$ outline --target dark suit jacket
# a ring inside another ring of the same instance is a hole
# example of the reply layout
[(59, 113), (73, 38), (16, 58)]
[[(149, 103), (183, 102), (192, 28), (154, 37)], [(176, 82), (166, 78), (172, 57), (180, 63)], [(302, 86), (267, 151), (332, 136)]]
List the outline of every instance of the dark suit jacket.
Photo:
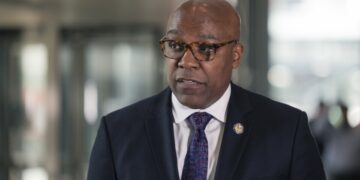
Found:
[[(321, 180), (325, 179), (322, 164), (314, 141), (308, 127), (307, 117), (305, 113), (292, 107), (273, 101), (267, 98), (247, 91), (233, 84), (228, 109), (227, 118), (215, 176), (215, 180)], [(92, 152), (88, 174), (88, 180), (175, 180), (179, 179), (177, 168), (172, 121), (171, 89), (167, 89), (159, 94), (109, 114), (103, 117)], [(244, 133), (239, 135), (234, 132), (233, 125), (239, 122), (244, 125)]]

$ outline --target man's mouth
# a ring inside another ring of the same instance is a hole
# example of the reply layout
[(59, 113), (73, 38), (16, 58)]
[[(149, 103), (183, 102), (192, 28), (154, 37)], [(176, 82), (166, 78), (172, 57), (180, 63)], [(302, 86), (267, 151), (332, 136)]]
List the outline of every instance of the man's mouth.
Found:
[(201, 82), (196, 80), (191, 79), (179, 78), (176, 80), (176, 82), (183, 83), (191, 85), (191, 84), (195, 85), (200, 84), (205, 84)]

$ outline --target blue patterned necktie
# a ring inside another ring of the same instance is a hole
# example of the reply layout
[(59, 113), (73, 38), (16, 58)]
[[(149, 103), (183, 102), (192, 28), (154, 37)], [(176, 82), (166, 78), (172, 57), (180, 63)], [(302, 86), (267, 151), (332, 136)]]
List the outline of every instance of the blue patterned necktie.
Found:
[(209, 121), (211, 120), (212, 116), (205, 112), (196, 112), (189, 116), (188, 120), (194, 129), (185, 159), (181, 180), (207, 180), (208, 158), (208, 144), (204, 130)]

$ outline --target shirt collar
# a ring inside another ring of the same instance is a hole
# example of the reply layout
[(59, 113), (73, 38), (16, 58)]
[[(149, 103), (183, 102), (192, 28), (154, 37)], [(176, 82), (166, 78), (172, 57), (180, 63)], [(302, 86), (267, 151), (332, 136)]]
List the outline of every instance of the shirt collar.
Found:
[(184, 121), (187, 117), (196, 112), (206, 112), (212, 115), (213, 117), (221, 122), (225, 123), (226, 121), (226, 116), (227, 106), (230, 98), (231, 92), (231, 88), (230, 83), (228, 87), (222, 96), (217, 101), (207, 108), (203, 109), (193, 109), (186, 106), (180, 103), (174, 94), (172, 93), (171, 97), (172, 103), (172, 109), (175, 121), (175, 123), (180, 123)]

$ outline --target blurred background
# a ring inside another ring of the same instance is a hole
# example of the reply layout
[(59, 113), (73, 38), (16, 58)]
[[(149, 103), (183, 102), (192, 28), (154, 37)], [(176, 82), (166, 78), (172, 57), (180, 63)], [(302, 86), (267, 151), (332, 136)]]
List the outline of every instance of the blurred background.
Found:
[[(86, 176), (89, 157), (101, 116), (105, 114), (156, 93), (166, 87), (164, 76), (163, 60), (157, 41), (162, 37), (167, 18), (171, 10), (178, 6), (184, 0), (154, 0), (150, 1), (128, 0), (0, 0), (0, 180), (84, 180)], [(242, 27), (241, 41), (245, 44), (246, 50), (245, 56), (240, 68), (233, 73), (233, 82), (245, 88), (302, 109), (308, 113), (310, 126), (318, 144), (329, 179), (359, 179), (360, 167), (360, 0), (228, 0), (242, 15)]]

